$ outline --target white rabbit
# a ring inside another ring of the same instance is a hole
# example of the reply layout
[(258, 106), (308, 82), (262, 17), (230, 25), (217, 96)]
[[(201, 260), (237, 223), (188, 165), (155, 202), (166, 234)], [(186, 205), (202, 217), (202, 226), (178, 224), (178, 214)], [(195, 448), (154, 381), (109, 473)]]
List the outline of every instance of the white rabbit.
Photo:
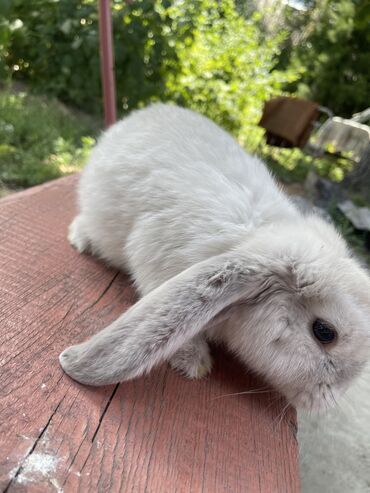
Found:
[(60, 362), (66, 373), (79, 382), (91, 385), (114, 383), (139, 376), (163, 360), (170, 360), (172, 365), (190, 377), (200, 377), (212, 368), (207, 339), (222, 340), (250, 368), (262, 376), (285, 395), (292, 404), (314, 410), (330, 407), (364, 366), (370, 351), (370, 281), (365, 271), (351, 256), (344, 241), (332, 226), (317, 217), (302, 215), (279, 188), (261, 161), (245, 153), (235, 140), (210, 120), (191, 111), (171, 105), (157, 104), (133, 113), (103, 134), (82, 174), (79, 187), (80, 213), (70, 226), (69, 241), (81, 252), (88, 250), (113, 265), (130, 273), (142, 299), (109, 326), (86, 342), (66, 349), (60, 356)]

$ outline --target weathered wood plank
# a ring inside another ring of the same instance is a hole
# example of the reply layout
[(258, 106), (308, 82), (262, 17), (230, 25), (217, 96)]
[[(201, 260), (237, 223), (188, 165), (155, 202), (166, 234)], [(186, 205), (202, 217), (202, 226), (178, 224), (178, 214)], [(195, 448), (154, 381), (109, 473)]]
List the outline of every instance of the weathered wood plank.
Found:
[(126, 276), (108, 268), (94, 258), (78, 255), (66, 242), (66, 228), (74, 213), (74, 176), (0, 200), (0, 490), (8, 492), (108, 492), (141, 493), (298, 492), (299, 488), (295, 413), (289, 409), (286, 415), (282, 414), (286, 402), (273, 393), (232, 396), (224, 395), (261, 387), (261, 383), (250, 376), (229, 356), (217, 350), (215, 368), (211, 376), (200, 382), (187, 381), (163, 365), (147, 377), (113, 387), (88, 388), (71, 381), (60, 369), (57, 356), (63, 348), (94, 333), (111, 321), (135, 301), (135, 296)]

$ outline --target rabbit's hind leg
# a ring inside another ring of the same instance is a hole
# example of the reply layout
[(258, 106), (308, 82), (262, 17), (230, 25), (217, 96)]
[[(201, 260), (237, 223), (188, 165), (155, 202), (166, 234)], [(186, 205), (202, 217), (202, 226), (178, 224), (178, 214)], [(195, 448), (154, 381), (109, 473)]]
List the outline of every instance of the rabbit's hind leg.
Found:
[(199, 336), (194, 338), (172, 356), (170, 360), (171, 367), (191, 379), (199, 379), (210, 373), (212, 366), (212, 361), (208, 344), (204, 336)]

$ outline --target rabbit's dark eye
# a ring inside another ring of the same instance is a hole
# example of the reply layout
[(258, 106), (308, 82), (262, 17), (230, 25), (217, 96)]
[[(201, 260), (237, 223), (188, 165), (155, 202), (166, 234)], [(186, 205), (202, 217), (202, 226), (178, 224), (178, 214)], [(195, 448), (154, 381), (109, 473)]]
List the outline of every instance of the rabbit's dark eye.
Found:
[(313, 333), (316, 339), (322, 344), (327, 344), (333, 342), (337, 337), (337, 332), (329, 324), (322, 320), (316, 319), (313, 323), (312, 330), (313, 328)]

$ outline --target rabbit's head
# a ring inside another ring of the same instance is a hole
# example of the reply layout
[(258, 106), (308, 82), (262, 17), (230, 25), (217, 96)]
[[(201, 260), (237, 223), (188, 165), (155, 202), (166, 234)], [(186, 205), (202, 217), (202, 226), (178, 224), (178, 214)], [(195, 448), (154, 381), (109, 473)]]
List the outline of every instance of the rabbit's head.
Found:
[(69, 348), (60, 355), (61, 365), (71, 377), (82, 383), (100, 385), (130, 379), (150, 370), (156, 364), (168, 358), (197, 334), (216, 324), (227, 343), (251, 369), (260, 374), (287, 397), (292, 404), (312, 410), (318, 411), (332, 406), (365, 364), (370, 353), (370, 281), (366, 273), (348, 253), (345, 243), (331, 226), (314, 217), (307, 217), (298, 222), (288, 222), (260, 228), (254, 235), (234, 250), (197, 264), (166, 282), (143, 298), (111, 325), (84, 343)]
[(257, 235), (248, 244), (248, 248), (259, 254), (261, 269), (257, 278), (254, 297), (240, 301), (240, 306), (230, 307), (227, 328), (227, 339), (229, 344), (245, 363), (283, 393), (291, 403), (301, 408), (316, 412), (324, 411), (333, 406), (365, 365), (370, 355), (370, 279), (364, 269), (350, 256), (345, 243), (332, 226), (315, 217), (309, 217), (300, 225), (282, 225), (269, 228)]

